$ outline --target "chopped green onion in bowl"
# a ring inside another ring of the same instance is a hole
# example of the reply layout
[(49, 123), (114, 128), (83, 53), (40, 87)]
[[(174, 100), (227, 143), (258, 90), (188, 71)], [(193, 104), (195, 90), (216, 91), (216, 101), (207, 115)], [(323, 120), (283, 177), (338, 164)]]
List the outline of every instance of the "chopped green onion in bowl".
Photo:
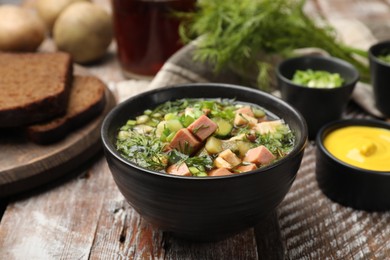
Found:
[(390, 54), (385, 54), (387, 55), (382, 55), (378, 56), (378, 59), (384, 62), (389, 63), (390, 63)]
[(294, 74), (292, 80), (293, 83), (304, 86), (312, 88), (334, 88), (342, 86), (344, 82), (344, 80), (339, 73), (331, 73), (326, 71), (318, 70), (306, 69), (308, 70), (297, 70)]

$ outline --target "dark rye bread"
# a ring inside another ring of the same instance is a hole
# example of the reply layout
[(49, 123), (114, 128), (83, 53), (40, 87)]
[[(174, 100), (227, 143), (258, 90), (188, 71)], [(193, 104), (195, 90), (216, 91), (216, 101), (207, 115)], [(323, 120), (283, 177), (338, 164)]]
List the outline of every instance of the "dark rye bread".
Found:
[(52, 53), (0, 53), (0, 127), (15, 127), (43, 121), (65, 113), (69, 95), (73, 72), (73, 68), (71, 58), (69, 54), (60, 52)]
[(32, 141), (39, 144), (47, 144), (52, 143), (64, 138), (69, 133), (73, 130), (85, 124), (102, 112), (105, 104), (105, 84), (97, 78), (93, 76), (74, 76), (68, 105), (66, 113), (64, 116), (56, 118), (48, 122), (32, 125), (27, 128), (27, 136)]

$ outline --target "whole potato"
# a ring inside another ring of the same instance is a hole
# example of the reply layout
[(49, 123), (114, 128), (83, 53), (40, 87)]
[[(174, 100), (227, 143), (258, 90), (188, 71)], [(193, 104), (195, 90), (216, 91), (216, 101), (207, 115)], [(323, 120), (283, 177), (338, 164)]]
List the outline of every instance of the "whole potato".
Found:
[(29, 52), (36, 51), (45, 38), (45, 27), (43, 22), (32, 10), (24, 9), (21, 7), (13, 5), (0, 5), (0, 51)]
[(63, 10), (72, 3), (84, 1), (90, 1), (88, 0), (37, 0), (36, 4), (35, 5), (37, 12), (42, 19), (44, 21), (49, 32), (51, 32), (55, 22), (58, 17)]
[(67, 52), (71, 54), (73, 59), (76, 63), (88, 63), (96, 60), (102, 57), (106, 53), (107, 49), (113, 38), (113, 32), (111, 16), (101, 7), (95, 4), (87, 2), (79, 2), (70, 5), (62, 12), (55, 22), (53, 32), (53, 38), (56, 45), (59, 50)]

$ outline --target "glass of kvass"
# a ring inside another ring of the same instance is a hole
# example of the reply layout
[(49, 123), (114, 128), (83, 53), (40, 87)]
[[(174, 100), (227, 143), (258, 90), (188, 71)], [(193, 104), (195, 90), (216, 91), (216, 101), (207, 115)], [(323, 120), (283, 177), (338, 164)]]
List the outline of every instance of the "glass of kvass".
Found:
[(195, 5), (196, 0), (112, 0), (113, 18), (118, 58), (124, 75), (129, 78), (144, 79), (150, 79), (158, 72), (166, 60), (182, 46), (179, 35), (178, 30), (181, 20), (177, 14), (180, 12), (188, 12), (193, 10)]

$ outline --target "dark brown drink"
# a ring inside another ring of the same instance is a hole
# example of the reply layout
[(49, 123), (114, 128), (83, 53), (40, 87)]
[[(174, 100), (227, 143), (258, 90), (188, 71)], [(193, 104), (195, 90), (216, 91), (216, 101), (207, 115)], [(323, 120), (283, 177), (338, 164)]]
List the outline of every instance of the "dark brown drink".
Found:
[(167, 59), (182, 46), (178, 33), (178, 28), (180, 21), (174, 14), (175, 11), (189, 11), (193, 9), (196, 0), (112, 0), (114, 23), (116, 39), (118, 50), (118, 57), (125, 75), (130, 77), (141, 78), (154, 76), (162, 66)]

